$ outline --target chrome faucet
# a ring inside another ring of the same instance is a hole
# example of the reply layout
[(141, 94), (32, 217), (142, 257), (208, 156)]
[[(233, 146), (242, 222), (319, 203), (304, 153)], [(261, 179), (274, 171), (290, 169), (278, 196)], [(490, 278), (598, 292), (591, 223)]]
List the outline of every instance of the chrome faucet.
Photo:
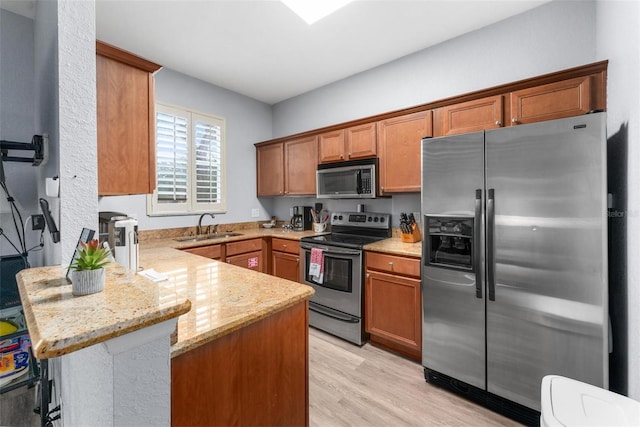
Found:
[(197, 229), (197, 235), (201, 235), (202, 233), (202, 221), (203, 217), (207, 215), (211, 216), (212, 219), (215, 219), (215, 215), (214, 215), (210, 213), (204, 213), (199, 217)]

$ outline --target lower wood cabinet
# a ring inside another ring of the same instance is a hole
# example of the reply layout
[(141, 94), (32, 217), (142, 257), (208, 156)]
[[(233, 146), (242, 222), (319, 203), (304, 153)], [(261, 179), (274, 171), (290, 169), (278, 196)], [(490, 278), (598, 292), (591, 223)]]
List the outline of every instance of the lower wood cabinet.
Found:
[(272, 238), (272, 251), (271, 255), (272, 261), (272, 275), (293, 281), (299, 282), (300, 272), (299, 242), (291, 240), (275, 238)]
[(186, 352), (171, 359), (171, 425), (176, 426), (243, 426), (247, 425), (292, 426), (309, 426), (308, 401), (308, 302), (304, 301), (261, 320)]
[(366, 266), (365, 297), (365, 329), (370, 335), (371, 342), (401, 353), (420, 362), (422, 353), (422, 320), (420, 266), (420, 259), (370, 252), (366, 252), (365, 258)]
[(220, 260), (224, 259), (224, 246), (221, 244), (215, 244), (217, 245), (212, 245), (189, 248), (183, 249), (183, 251), (193, 254), (198, 255), (216, 260)]
[(267, 271), (265, 267), (263, 246), (266, 246), (264, 240), (261, 238), (252, 239), (226, 243), (226, 256), (225, 261), (230, 264), (263, 272)]

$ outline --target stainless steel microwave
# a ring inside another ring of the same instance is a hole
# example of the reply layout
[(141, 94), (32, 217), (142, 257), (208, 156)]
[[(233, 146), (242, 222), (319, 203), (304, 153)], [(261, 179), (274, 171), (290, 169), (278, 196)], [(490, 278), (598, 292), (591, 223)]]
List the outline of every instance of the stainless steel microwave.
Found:
[(317, 172), (317, 198), (375, 198), (377, 181), (376, 176), (378, 160), (375, 158), (371, 159), (366, 159), (323, 164), (318, 165)]

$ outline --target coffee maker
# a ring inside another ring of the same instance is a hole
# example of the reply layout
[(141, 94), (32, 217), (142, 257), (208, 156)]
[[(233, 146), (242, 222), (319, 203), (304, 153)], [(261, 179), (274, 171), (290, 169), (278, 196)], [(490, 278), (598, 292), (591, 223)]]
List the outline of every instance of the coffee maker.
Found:
[(293, 216), (291, 219), (291, 223), (294, 231), (298, 231), (311, 230), (312, 228), (313, 218), (311, 213), (312, 207), (306, 206), (293, 206)]
[(138, 224), (137, 220), (119, 212), (99, 212), (99, 237), (100, 243), (107, 242), (113, 253), (116, 262), (124, 267), (131, 272), (136, 272), (138, 269), (138, 252), (139, 248), (138, 239)]

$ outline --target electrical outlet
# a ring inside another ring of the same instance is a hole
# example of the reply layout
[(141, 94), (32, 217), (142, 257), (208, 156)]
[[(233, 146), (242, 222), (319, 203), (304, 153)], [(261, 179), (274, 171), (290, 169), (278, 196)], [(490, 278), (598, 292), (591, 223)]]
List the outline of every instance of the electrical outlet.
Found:
[(256, 218), (260, 216), (260, 214), (259, 209), (255, 208), (254, 207), (251, 211), (251, 217)]
[(44, 230), (45, 226), (44, 215), (40, 214), (36, 214), (31, 216), (32, 220), (32, 230)]
[(290, 208), (290, 212), (289, 216), (292, 217), (293, 217), (293, 207)]
[(413, 212), (413, 213), (416, 223), (420, 223), (421, 221), (421, 213), (419, 212)]

